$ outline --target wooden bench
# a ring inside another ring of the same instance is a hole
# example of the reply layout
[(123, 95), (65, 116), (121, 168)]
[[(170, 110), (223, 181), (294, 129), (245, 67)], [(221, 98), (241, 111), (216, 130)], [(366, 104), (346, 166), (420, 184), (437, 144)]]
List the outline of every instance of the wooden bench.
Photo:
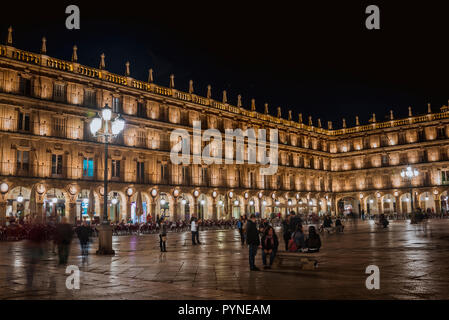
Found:
[(277, 252), (274, 262), (273, 261), (273, 266), (277, 268), (288, 265), (290, 266), (297, 267), (304, 270), (313, 270), (317, 267), (318, 263), (318, 259), (320, 256), (320, 252), (314, 253), (290, 252)]

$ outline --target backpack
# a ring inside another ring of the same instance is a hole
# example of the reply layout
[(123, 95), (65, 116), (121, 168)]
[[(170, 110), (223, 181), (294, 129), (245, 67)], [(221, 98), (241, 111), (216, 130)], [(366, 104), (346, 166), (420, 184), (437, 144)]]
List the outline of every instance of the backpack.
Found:
[(291, 252), (296, 252), (298, 250), (295, 239), (294, 238), (293, 236), (289, 241), (288, 244), (288, 250)]

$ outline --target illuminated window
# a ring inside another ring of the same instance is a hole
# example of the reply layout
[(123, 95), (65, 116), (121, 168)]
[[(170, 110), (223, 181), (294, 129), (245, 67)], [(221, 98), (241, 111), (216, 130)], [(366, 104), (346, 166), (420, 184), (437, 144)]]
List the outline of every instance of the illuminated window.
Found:
[(91, 158), (84, 157), (83, 162), (83, 176), (86, 177), (93, 177), (94, 175), (94, 160), (95, 159)]
[(62, 155), (57, 155), (53, 154), (52, 157), (52, 175), (60, 175), (62, 174), (62, 170), (63, 160)]

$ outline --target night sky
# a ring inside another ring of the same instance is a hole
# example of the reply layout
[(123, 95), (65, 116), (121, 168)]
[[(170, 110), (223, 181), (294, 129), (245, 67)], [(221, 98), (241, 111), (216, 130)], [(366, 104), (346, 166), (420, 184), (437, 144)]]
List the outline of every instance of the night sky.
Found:
[[(126, 60), (131, 62), (131, 77), (147, 81), (149, 67), (154, 68), (156, 84), (168, 86), (170, 73), (175, 74), (175, 87), (187, 92), (189, 79), (194, 80), (195, 93), (206, 96), (206, 85), (211, 84), (214, 98), (221, 100), (222, 90), (227, 89), (229, 102), (236, 104), (237, 94), (242, 94), (244, 107), (249, 108), (251, 98), (255, 98), (258, 111), (263, 111), (265, 101), (270, 104), (270, 114), (276, 115), (276, 106), (281, 106), (285, 118), (289, 109), (295, 110), (294, 121), (301, 111), (305, 120), (311, 114), (314, 120), (321, 117), (323, 125), (332, 119), (335, 127), (341, 127), (341, 119), (345, 117), (349, 126), (355, 124), (355, 115), (359, 115), (362, 123), (367, 123), (374, 111), (379, 122), (393, 109), (397, 118), (407, 116), (407, 107), (411, 105), (415, 113), (426, 113), (428, 101), (435, 112), (448, 101), (449, 52), (447, 46), (449, 25), (447, 12), (444, 7), (426, 2), (392, 1), (385, 3), (377, 1), (313, 1), (313, 5), (300, 1), (275, 1), (265, 4), (261, 1), (215, 1), (199, 2), (147, 1), (133, 4), (132, 1), (104, 2), (92, 1), (54, 2), (37, 1), (33, 3), (2, 4), (0, 31), (1, 41), (6, 41), (8, 25), (14, 25), (14, 47), (39, 53), (42, 35), (47, 38), (47, 55), (70, 61), (74, 43), (78, 46), (79, 63), (98, 68), (101, 52), (106, 54), (106, 70), (124, 75)], [(379, 5), (381, 15), (381, 30), (370, 31), (365, 28), (365, 8), (371, 4)], [(65, 9), (68, 4), (77, 4), (81, 12), (81, 30), (67, 30)]]

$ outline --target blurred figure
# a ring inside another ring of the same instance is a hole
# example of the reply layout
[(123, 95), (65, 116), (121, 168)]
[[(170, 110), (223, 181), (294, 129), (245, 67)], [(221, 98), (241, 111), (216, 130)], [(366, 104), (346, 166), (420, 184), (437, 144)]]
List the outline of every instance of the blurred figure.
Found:
[(337, 233), (343, 233), (344, 227), (344, 226), (339, 218), (337, 218), (335, 222), (335, 228)]
[(291, 229), (290, 218), (291, 220), (291, 215), (288, 215), (287, 218), (282, 221), (283, 231), (283, 236), (285, 244), (285, 251), (288, 251), (289, 249), (289, 242), (292, 237), (292, 233), (295, 231)]
[(81, 249), (81, 253), (84, 261), (84, 259), (88, 256), (89, 250), (89, 246), (90, 238), (92, 234), (92, 229), (88, 226), (86, 221), (84, 221), (80, 226), (75, 229), (75, 231), (77, 235), (80, 242)]
[(61, 220), (61, 223), (56, 226), (56, 241), (58, 249), (59, 265), (63, 265), (67, 264), (68, 257), (73, 234), (72, 226), (67, 222), (67, 218), (63, 217)]
[(27, 278), (27, 287), (30, 288), (32, 287), (34, 276), (35, 270), (38, 264), (42, 258), (44, 254), (44, 247), (46, 238), (45, 235), (45, 229), (43, 225), (37, 223), (33, 223), (33, 225), (29, 232), (29, 239), (26, 244), (27, 250), (28, 250), (29, 262), (27, 266), (26, 272)]
[(309, 233), (307, 238), (305, 242), (305, 244), (308, 250), (307, 252), (312, 253), (319, 252), (319, 250), (321, 246), (321, 240), (319, 234), (318, 235), (314, 226), (310, 226), (309, 229)]
[(166, 248), (167, 234), (167, 226), (166, 222), (162, 220), (160, 223), (160, 231), (159, 235), (160, 241), (160, 248), (161, 252), (167, 252)]
[(249, 258), (250, 270), (253, 271), (259, 271), (259, 270), (255, 265), (255, 257), (257, 253), (257, 250), (260, 244), (259, 232), (257, 228), (257, 226), (255, 214), (251, 214), (250, 218), (247, 223), (246, 238), (247, 243), (249, 247)]
[[(274, 229), (270, 226), (268, 226), (262, 238), (262, 260), (264, 267), (264, 269), (270, 269), (274, 261), (277, 251), (279, 243), (278, 240), (277, 236), (274, 231)], [(270, 260), (269, 265), (267, 265), (267, 261), (266, 257), (269, 256)]]
[(243, 216), (240, 216), (240, 218), (237, 223), (237, 227), (239, 231), (242, 246), (244, 246), (245, 240), (245, 233), (244, 229), (245, 219)]

